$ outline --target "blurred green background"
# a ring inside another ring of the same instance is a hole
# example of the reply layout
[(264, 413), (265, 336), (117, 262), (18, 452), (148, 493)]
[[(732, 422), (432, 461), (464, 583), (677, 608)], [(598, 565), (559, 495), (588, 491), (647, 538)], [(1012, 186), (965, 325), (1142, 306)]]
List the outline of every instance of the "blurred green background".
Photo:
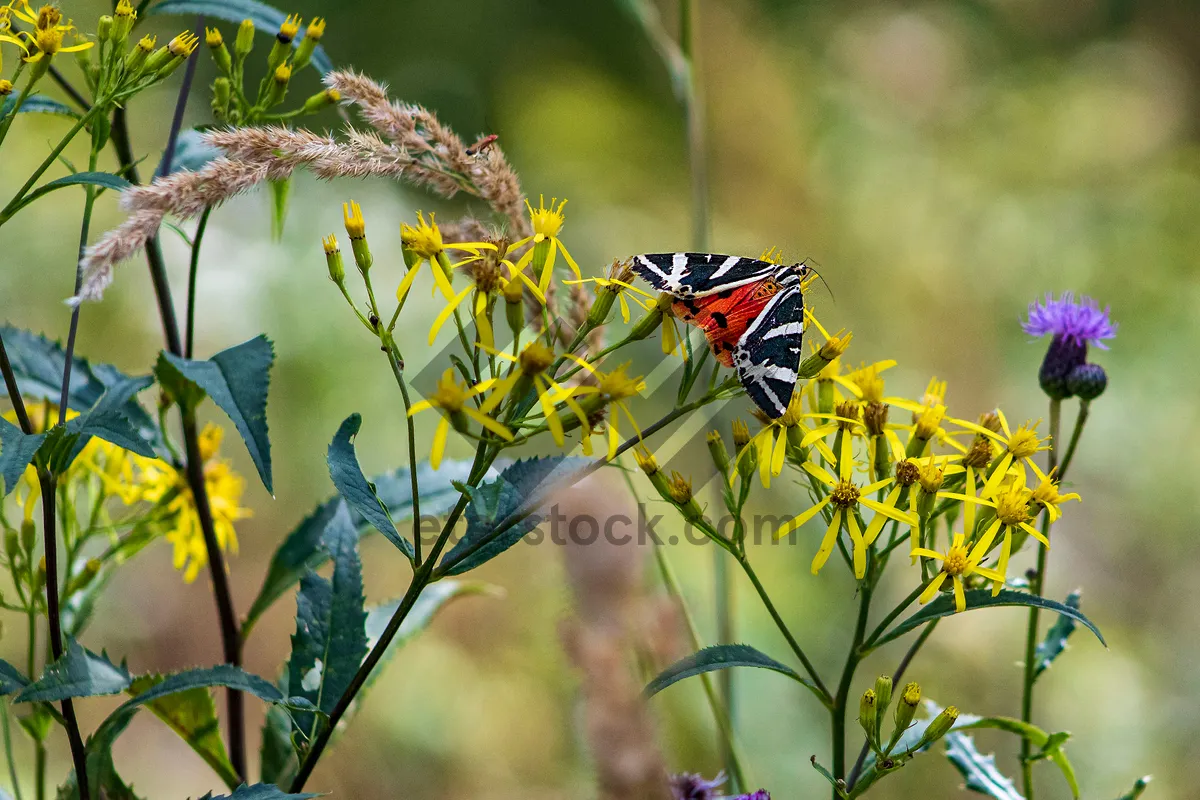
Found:
[[(1200, 725), (1195, 456), (1200, 440), (1196, 369), (1200, 182), (1197, 142), (1200, 5), (1169, 0), (968, 0), (934, 3), (792, 3), (781, 0), (700, 0), (700, 71), (707, 121), (714, 251), (756, 255), (768, 245), (816, 262), (834, 292), (817, 297), (821, 321), (856, 333), (848, 361), (896, 358), (888, 392), (919, 396), (931, 374), (949, 381), (950, 414), (970, 418), (998, 404), (1016, 421), (1046, 415), (1035, 376), (1045, 343), (1031, 343), (1018, 326), (1028, 301), (1065, 288), (1100, 298), (1122, 327), (1110, 353), (1093, 353), (1110, 373), (1110, 390), (1095, 404), (1070, 484), (1085, 497), (1056, 529), (1048, 594), (1083, 588), (1083, 609), (1107, 634), (1110, 650), (1083, 634), (1039, 684), (1037, 722), (1076, 734), (1069, 747), (1086, 798), (1118, 797), (1143, 773), (1155, 774), (1148, 798), (1192, 798)], [(329, 18), (325, 44), (333, 60), (387, 81), (396, 97), (430, 106), (467, 139), (496, 132), (529, 193), (570, 197), (564, 239), (586, 272), (636, 252), (686, 249), (690, 239), (688, 172), (682, 115), (660, 59), (618, 1), (499, 0), (323, 3), (305, 0), (286, 10)], [(418, 209), (484, 213), (479, 202), (443, 202), (385, 181), (320, 183), (306, 176), (296, 181), (283, 243), (269, 241), (269, 199), (260, 191), (214, 213), (202, 257), (198, 355), (206, 355), (265, 331), (277, 344), (269, 415), (276, 467), (276, 498), (261, 489), (245, 451), (230, 437), (225, 448), (246, 476), (255, 517), (238, 526), (242, 552), (230, 562), (238, 608), (247, 608), (275, 545), (331, 489), (324, 446), (350, 411), (365, 415), (359, 452), (369, 474), (404, 462), (402, 410), (388, 369), (327, 280), (318, 236), (341, 229), (340, 202), (360, 200), (381, 272), (399, 280), (399, 223)], [(559, 552), (547, 546), (518, 547), (480, 572), (508, 595), (461, 601), (387, 667), (366, 708), (318, 769), (310, 787), (348, 798), (578, 798), (593, 794), (572, 672), (558, 644), (558, 624), (571, 610)], [(139, 671), (213, 663), (220, 651), (208, 582), (181, 583), (164, 543), (143, 553), (115, 580), (85, 644), (130, 658)], [(1024, 612), (997, 609), (947, 620), (908, 673), (930, 696), (974, 713), (1017, 715)], [(0, 231), (0, 318), (59, 338), (66, 332), (79, 199), (60, 192)], [(808, 758), (828, 759), (826, 722), (810, 696), (773, 673), (739, 673), (740, 729), (752, 778), (783, 800), (827, 793)], [(815, 579), (807, 571), (818, 533), (805, 530), (793, 547), (762, 547), (752, 556), (794, 630), (828, 673), (840, 669), (852, 623), (854, 584), (835, 564)], [(83, 309), (80, 352), (134, 372), (147, 370), (161, 342), (144, 261), (122, 265), (104, 303)], [(148, 797), (182, 797), (220, 788), (205, 766), (155, 719), (143, 714), (116, 749), (122, 774)], [(721, 767), (699, 685), (679, 685), (654, 703), (670, 767), (713, 774)], [(22, 118), (0, 161), (0, 194), (9, 195), (64, 128), (54, 117)], [(955, 796), (961, 779), (941, 756), (927, 756), (879, 786), (876, 797)], [(287, 654), (294, 604), (281, 600), (247, 643), (247, 669), (272, 677)], [(169, 123), (177, 78), (131, 107), (135, 149), (155, 162)], [(711, 548), (679, 545), (671, 553), (707, 637), (712, 638)], [(364, 545), (369, 597), (379, 600), (402, 593), (408, 569), (378, 538)], [(783, 659), (787, 649), (745, 586), (739, 585), (738, 636)], [(797, 508), (798, 487), (784, 479), (757, 501), (770, 514)], [(420, 343), (440, 304), (410, 304), (402, 325)], [(893, 668), (905, 645), (889, 645), (860, 670), (859, 686)], [(1015, 775), (1012, 738), (984, 732), (977, 739)], [(179, 305), (185, 270), (183, 243), (168, 233), (167, 252)], [(1052, 766), (1038, 765), (1042, 798), (1069, 796)], [(68, 2), (65, 13), (90, 30), (100, 4)], [(111, 199), (101, 200), (94, 231), (121, 219)], [(207, 122), (207, 90), (188, 107), (189, 124)], [(108, 705), (90, 700), (81, 711), (85, 728), (97, 724)], [(293, 98), (319, 90), (312, 71), (293, 81)], [(911, 588), (902, 569), (884, 592), (898, 599)], [(165, 34), (188, 22), (152, 19), (149, 27)], [(415, 343), (405, 349), (417, 369), (427, 357)], [(423, 449), (432, 437), (432, 414), (419, 431)], [(0, 649), (18, 647), (16, 619)], [(662, 4), (665, 23), (674, 30), (673, 4)], [(313, 125), (339, 125), (332, 112)], [(213, 76), (203, 56), (202, 85)], [(644, 420), (662, 412), (646, 402)]]

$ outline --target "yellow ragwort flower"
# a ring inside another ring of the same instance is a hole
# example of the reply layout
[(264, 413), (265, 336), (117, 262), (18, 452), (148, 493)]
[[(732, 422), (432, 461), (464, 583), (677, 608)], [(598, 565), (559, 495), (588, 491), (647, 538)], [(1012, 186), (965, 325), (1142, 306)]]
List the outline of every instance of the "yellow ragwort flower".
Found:
[(996, 571), (980, 566), (980, 562), (987, 551), (987, 542), (981, 541), (972, 548), (968, 549), (968, 545), (964, 544), (965, 537), (963, 533), (955, 533), (952, 544), (945, 554), (924, 548), (918, 548), (914, 551), (915, 555), (938, 559), (942, 561), (942, 568), (920, 595), (919, 600), (923, 605), (933, 598), (948, 577), (952, 579), (956, 611), (961, 613), (966, 607), (963, 580), (973, 574), (977, 574), (994, 581), (999, 581), (1002, 585), (1005, 577)]
[(1048, 478), (1035, 462), (1034, 457), (1037, 453), (1049, 449), (1049, 437), (1039, 437), (1036, 430), (1041, 421), (1033, 422), (1027, 421), (1015, 430), (1011, 429), (1003, 412), (997, 409), (996, 413), (1001, 429), (1000, 433), (995, 432), (984, 426), (961, 420), (953, 421), (959, 426), (993, 439), (1004, 448), (999, 460), (994, 466), (981, 493), (983, 497), (991, 497), (996, 493), (1008, 474), (1011, 467), (1015, 470), (1023, 487), (1027, 481), (1025, 469), (1027, 465), (1040, 481)]
[(417, 211), (417, 226), (401, 223), (401, 239), (408, 271), (398, 287), (396, 295), (399, 302), (403, 302), (411, 287), (422, 263), (429, 263), (437, 287), (448, 301), (454, 301), (455, 295), (450, 280), (451, 270), (467, 261), (451, 264), (444, 253), (448, 249), (459, 250), (471, 253), (476, 258), (481, 250), (495, 249), (495, 245), (483, 242), (446, 244), (432, 212), (428, 224), (424, 219), (423, 212)]
[[(856, 577), (861, 580), (865, 575), (867, 549), (874, 543), (887, 519), (914, 525), (911, 516), (895, 507), (900, 491), (897, 485), (881, 503), (868, 496), (896, 482), (893, 476), (860, 488), (852, 482), (853, 463), (852, 454), (853, 438), (845, 435), (841, 440), (841, 451), (838, 455), (838, 477), (811, 461), (805, 462), (802, 468), (830, 489), (827, 495), (814, 505), (779, 528), (775, 539), (781, 538), (810, 520), (829, 504), (833, 506), (830, 522), (820, 547), (811, 564), (812, 573), (817, 574), (832, 552), (843, 525), (849, 532), (853, 547), (853, 564)], [(875, 515), (864, 531), (858, 523), (858, 506), (870, 509)]]
[(535, 209), (526, 199), (526, 203), (529, 213), (533, 234), (514, 243), (513, 247), (518, 248), (528, 244), (533, 244), (520, 259), (517, 266), (523, 270), (532, 263), (536, 274), (540, 268), (538, 284), (543, 294), (549, 286), (557, 253), (560, 251), (574, 273), (577, 280), (583, 280), (578, 266), (558, 236), (565, 222), (563, 208), (568, 200), (564, 199), (555, 206), (557, 198), (552, 198), (549, 209), (545, 205), (543, 196), (539, 196), (539, 206)]
[(469, 399), (486, 390), (491, 380), (470, 388), (458, 382), (454, 368), (447, 368), (438, 382), (436, 389), (430, 397), (413, 405), (408, 412), (409, 417), (429, 408), (437, 408), (444, 412), (442, 420), (436, 429), (431, 449), (430, 464), (436, 470), (440, 466), (451, 425), (461, 431), (467, 430), (467, 418), (472, 420), (509, 442), (515, 437), (503, 424), (488, 415), (491, 409), (486, 402), (481, 408), (477, 409), (468, 404)]
[[(569, 355), (570, 358), (590, 372), (595, 380), (595, 385), (574, 386), (570, 391), (573, 396), (593, 396), (600, 404), (595, 411), (604, 406), (612, 407), (607, 426), (608, 444), (608, 460), (615, 458), (620, 442), (618, 423), (619, 413), (624, 415), (640, 440), (642, 435), (640, 427), (626, 400), (639, 395), (645, 390), (646, 385), (642, 376), (630, 377), (627, 371), (630, 364), (623, 364), (608, 372), (601, 372), (577, 356)], [(590, 439), (590, 434), (584, 440)], [(589, 448), (585, 444), (585, 451)]]
[[(508, 247), (503, 255), (495, 244), (483, 241), (475, 253), (452, 266), (456, 268), (461, 267), (470, 275), (472, 284), (453, 296), (435, 319), (430, 330), (428, 341), (431, 346), (440, 330), (473, 290), (475, 294), (472, 309), (481, 342), (490, 348), (495, 346), (491, 318), (497, 296), (503, 294), (508, 297), (514, 290), (519, 298), (522, 284), (528, 287), (542, 304), (546, 301), (536, 284), (507, 257)], [(434, 267), (435, 276), (441, 271), (439, 267)]]

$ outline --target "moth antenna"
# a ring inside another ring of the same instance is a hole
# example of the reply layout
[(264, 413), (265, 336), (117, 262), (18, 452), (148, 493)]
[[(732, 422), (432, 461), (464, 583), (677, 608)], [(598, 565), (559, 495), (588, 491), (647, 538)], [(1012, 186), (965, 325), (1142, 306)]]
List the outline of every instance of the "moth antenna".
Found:
[(806, 261), (802, 261), (797, 265), (801, 270), (802, 272), (811, 272), (819, 278), (829, 293), (832, 301), (836, 303), (836, 298), (831, 288), (828, 283), (819, 272)]

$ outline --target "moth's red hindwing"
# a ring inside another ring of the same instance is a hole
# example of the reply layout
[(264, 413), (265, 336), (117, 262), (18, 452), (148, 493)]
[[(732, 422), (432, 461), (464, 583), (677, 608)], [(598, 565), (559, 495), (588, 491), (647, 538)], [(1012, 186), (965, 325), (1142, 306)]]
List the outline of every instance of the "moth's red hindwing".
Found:
[(719, 362), (728, 367), (733, 367), (733, 353), (738, 342), (749, 326), (780, 288), (772, 278), (701, 297), (676, 301), (673, 305), (675, 316), (703, 330), (713, 353)]

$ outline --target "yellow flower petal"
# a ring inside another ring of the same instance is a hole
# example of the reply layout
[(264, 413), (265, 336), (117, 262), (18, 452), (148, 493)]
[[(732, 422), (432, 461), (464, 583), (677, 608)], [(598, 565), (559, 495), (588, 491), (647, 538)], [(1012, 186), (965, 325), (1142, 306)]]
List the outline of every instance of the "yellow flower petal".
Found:
[(804, 470), (822, 482), (831, 487), (836, 486), (838, 482), (829, 472), (822, 467), (810, 461), (806, 461), (802, 466)]
[(928, 602), (934, 597), (947, 577), (947, 573), (943, 572), (939, 572), (931, 581), (927, 587), (922, 592), (919, 597), (919, 603), (924, 604)]
[(431, 450), (430, 463), (434, 471), (439, 468), (445, 448), (450, 426), (448, 418), (443, 417), (436, 430)]
[(840, 509), (836, 509), (820, 547), (811, 564), (811, 573), (816, 576), (828, 559), (836, 543), (840, 530), (841, 519), (844, 512)]
[(776, 540), (780, 539), (787, 535), (793, 530), (802, 526), (818, 514), (830, 502), (830, 498), (827, 496), (814, 505), (779, 528), (774, 536)]
[(466, 297), (475, 287), (469, 286), (457, 295), (452, 295), (451, 300), (443, 310), (437, 316), (430, 330), (428, 340), (428, 344), (432, 346), (440, 329)]

